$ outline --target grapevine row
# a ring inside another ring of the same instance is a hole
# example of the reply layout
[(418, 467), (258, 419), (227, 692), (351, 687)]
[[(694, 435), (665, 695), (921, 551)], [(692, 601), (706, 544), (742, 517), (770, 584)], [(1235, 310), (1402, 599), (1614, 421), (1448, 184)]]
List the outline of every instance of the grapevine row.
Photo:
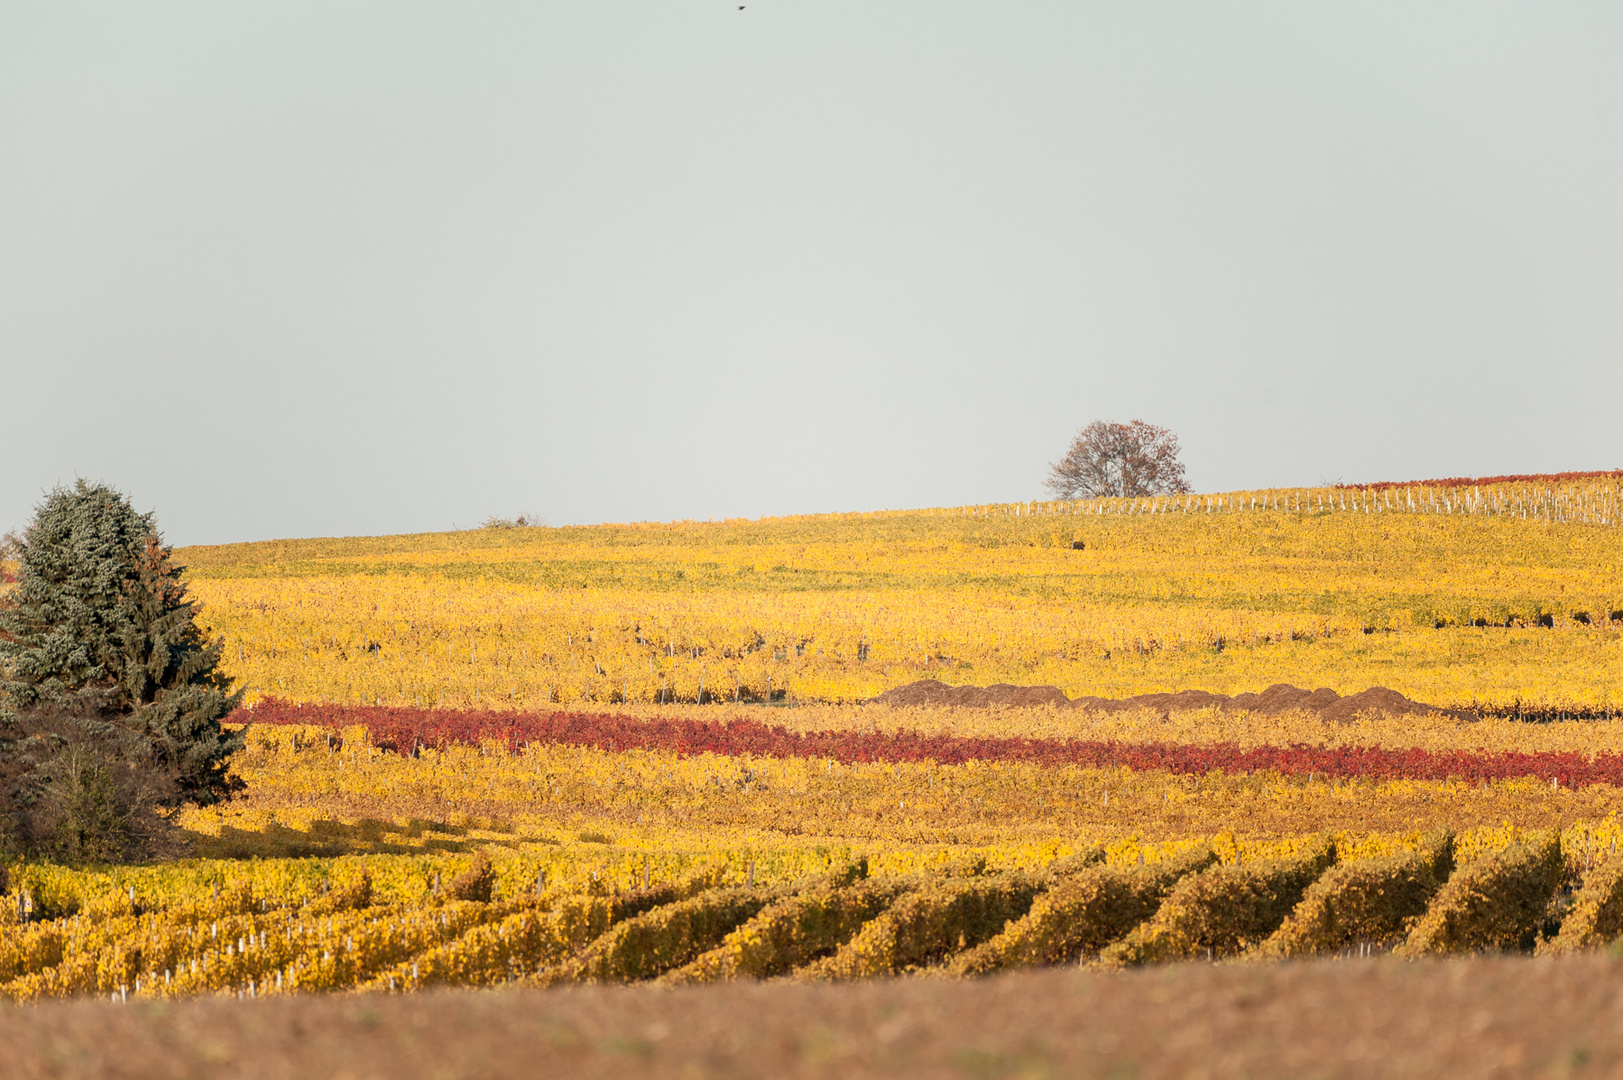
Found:
[(1623, 926), (1623, 855), (1576, 864), (1554, 833), (1525, 834), (1509, 844), (1459, 859), (1454, 836), (1440, 831), (1382, 856), (1350, 857), (1326, 836), (1301, 837), (1276, 857), (1224, 862), (1200, 846), (1147, 865), (1104, 860), (1096, 850), (1029, 869), (987, 873), (983, 864), (956, 863), (931, 872), (871, 875), (862, 861), (785, 883), (723, 882), (706, 873), (621, 893), (535, 890), (501, 899), (489, 894), (490, 865), (476, 860), (456, 887), (412, 903), (375, 902), (366, 876), (336, 895), (294, 907), (238, 895), (222, 906), (192, 901), (117, 913), (104, 901), (102, 917), (65, 916), (49, 921), (0, 919), (0, 998), (18, 1001), (89, 995), (172, 997), (225, 992), (251, 995), (356, 989), (384, 993), (448, 986), (638, 981), (696, 982), (775, 975), (813, 981), (857, 979), (929, 970), (966, 977), (1019, 966), (1082, 962), (1108, 968), (1197, 959), (1304, 957), (1373, 947), (1412, 957), (1487, 949), (1562, 952), (1608, 945)]

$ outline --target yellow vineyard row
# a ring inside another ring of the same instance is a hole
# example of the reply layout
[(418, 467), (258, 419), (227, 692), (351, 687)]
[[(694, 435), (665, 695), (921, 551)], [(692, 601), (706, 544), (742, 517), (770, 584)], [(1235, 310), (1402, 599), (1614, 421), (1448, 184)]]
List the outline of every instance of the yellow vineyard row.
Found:
[(1623, 809), (1623, 792), (1602, 784), (1574, 790), (1532, 778), (1494, 781), (1347, 780), (1312, 776), (1193, 774), (996, 762), (847, 764), (810, 758), (760, 758), (638, 750), (617, 752), (539, 742), (510, 753), (499, 745), (422, 750), (417, 758), (379, 751), (354, 727), (332, 748), (319, 728), (261, 727), (251, 729), (248, 749), (235, 760), (249, 793), (226, 807), (185, 810), (179, 818), (202, 854), (234, 857), (455, 850), (477, 843), (501, 842), (588, 853), (682, 850), (747, 846), (883, 844), (911, 848), (998, 844), (1164, 842), (1229, 833), (1249, 842), (1319, 831), (1403, 832), (1422, 828), (1567, 828), (1581, 822), (1606, 821)]
[[(320, 864), (308, 860), (94, 873), (30, 867), (15, 869), (18, 904), (0, 909), (0, 997), (18, 1000), (112, 993), (115, 998), (353, 990), (394, 993), (444, 985), (628, 980), (661, 976), (680, 982), (789, 972), (822, 980), (892, 974), (945, 964), (945, 973), (970, 974), (1018, 964), (1073, 961), (1078, 947), (1116, 965), (1211, 956), (1296, 955), (1401, 939), (1416, 954), (1486, 947), (1524, 947), (1559, 928), (1569, 947), (1592, 947), (1615, 938), (1623, 911), (1615, 844), (1597, 853), (1595, 832), (1581, 827), (1562, 836), (1479, 829), (1475, 835), (1301, 836), (1266, 845), (1056, 846), (961, 852), (951, 860), (895, 851), (874, 859), (827, 851), (748, 853), (630, 864), (629, 888), (618, 889), (598, 871), (566, 883), (546, 875), (557, 863), (517, 854), (457, 860), (383, 856)], [(1550, 901), (1564, 881), (1580, 886), (1567, 927)], [(1354, 903), (1366, 894), (1386, 897), (1375, 907)]]

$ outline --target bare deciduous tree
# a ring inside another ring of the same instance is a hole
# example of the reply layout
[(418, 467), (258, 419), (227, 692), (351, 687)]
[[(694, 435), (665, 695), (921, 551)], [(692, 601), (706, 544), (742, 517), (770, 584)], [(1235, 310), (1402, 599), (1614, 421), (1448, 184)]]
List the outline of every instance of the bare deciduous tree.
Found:
[(1168, 429), (1137, 420), (1127, 424), (1095, 421), (1082, 430), (1073, 441), (1064, 457), (1051, 466), (1051, 473), (1044, 486), (1058, 498), (1099, 497), (1128, 497), (1189, 492), (1176, 435)]

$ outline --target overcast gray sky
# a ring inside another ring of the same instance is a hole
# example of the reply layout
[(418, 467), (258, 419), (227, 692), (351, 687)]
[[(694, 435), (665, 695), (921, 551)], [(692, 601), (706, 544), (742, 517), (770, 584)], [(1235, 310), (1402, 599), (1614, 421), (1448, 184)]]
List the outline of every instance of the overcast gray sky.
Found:
[(179, 543), (429, 530), (532, 509), (554, 524), (923, 506), (1039, 497), (1046, 466), (1088, 420), (1143, 418), (1175, 429), (1197, 489), (1623, 467), (1623, 7), (1613, 4), (838, 2), (341, 3), (6, 3), (0, 22), (0, 529), (22, 525), (45, 488), (78, 475), (119, 484)]

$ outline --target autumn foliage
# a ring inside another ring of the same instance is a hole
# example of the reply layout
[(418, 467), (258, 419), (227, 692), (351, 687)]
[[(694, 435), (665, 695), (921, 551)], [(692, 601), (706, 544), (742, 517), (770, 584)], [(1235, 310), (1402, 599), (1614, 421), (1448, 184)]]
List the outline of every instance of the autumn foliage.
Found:
[(1342, 490), (1383, 490), (1413, 486), (1454, 488), (1484, 485), (1505, 484), (1567, 483), (1585, 480), (1607, 479), (1612, 480), (1623, 479), (1623, 469), (1565, 472), (1549, 474), (1509, 474), (1478, 478), (1458, 477), (1410, 481), (1388, 481), (1360, 484), (1336, 484), (1336, 488)]
[(557, 712), (537, 714), (489, 711), (295, 704), (271, 699), (232, 717), (255, 724), (315, 725), (337, 731), (347, 726), (364, 726), (373, 745), (409, 756), (417, 749), (499, 741), (512, 751), (529, 742), (553, 742), (607, 751), (658, 750), (685, 756), (705, 753), (745, 757), (829, 759), (840, 763), (919, 762), (961, 764), (973, 761), (1019, 762), (1033, 765), (1160, 770), (1180, 774), (1268, 772), (1292, 777), (1492, 781), (1532, 777), (1570, 788), (1598, 784), (1623, 786), (1623, 754), (1509, 751), (1492, 753), (1361, 746), (1242, 746), (1225, 742), (1198, 745), (1006, 737), (966, 737), (943, 734), (834, 731), (803, 733), (745, 718), (709, 722), (684, 718), (641, 719), (611, 714)]

